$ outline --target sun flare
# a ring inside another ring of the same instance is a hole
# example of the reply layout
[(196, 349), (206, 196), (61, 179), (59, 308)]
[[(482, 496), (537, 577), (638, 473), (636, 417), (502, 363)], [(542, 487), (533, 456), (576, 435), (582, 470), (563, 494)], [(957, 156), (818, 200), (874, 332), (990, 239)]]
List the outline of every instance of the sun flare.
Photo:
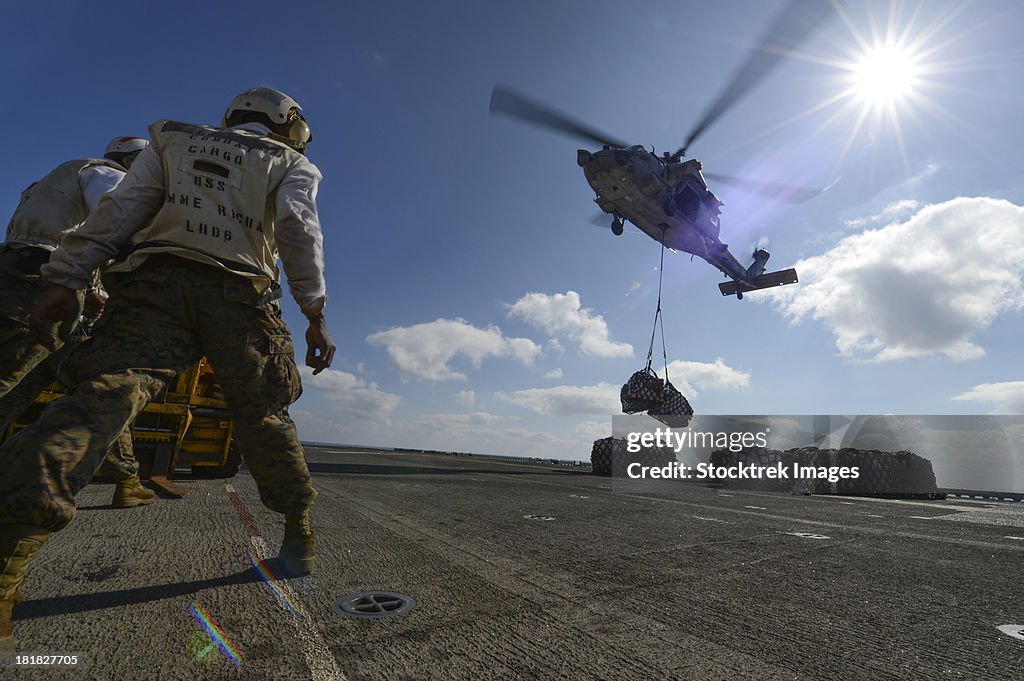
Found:
[(835, 77), (825, 80), (835, 87), (827, 97), (804, 111), (806, 115), (838, 104), (819, 126), (819, 131), (837, 132), (845, 138), (835, 165), (837, 173), (850, 153), (859, 148), (883, 149), (875, 141), (897, 147), (906, 168), (909, 164), (904, 128), (909, 124), (926, 133), (937, 121), (958, 130), (968, 125), (944, 107), (938, 95), (955, 91), (948, 79), (956, 74), (976, 67), (977, 57), (956, 51), (967, 30), (953, 21), (958, 11), (923, 0), (892, 0), (885, 3), (866, 3), (855, 11), (840, 3), (836, 3), (849, 36), (839, 35), (829, 43), (834, 55), (821, 55), (819, 61), (836, 69)]
[(881, 46), (869, 51), (852, 67), (853, 87), (856, 94), (864, 103), (876, 106), (886, 106), (913, 95), (918, 78), (918, 71), (915, 58), (909, 51), (895, 46)]

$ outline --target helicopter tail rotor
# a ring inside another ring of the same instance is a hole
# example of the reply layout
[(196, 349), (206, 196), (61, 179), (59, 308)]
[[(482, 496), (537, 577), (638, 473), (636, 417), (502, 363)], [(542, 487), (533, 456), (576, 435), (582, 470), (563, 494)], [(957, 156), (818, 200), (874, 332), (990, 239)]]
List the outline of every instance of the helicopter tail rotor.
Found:
[(755, 279), (763, 274), (766, 263), (770, 256), (767, 250), (760, 248), (753, 252), (753, 262), (746, 270), (747, 276), (751, 279)]

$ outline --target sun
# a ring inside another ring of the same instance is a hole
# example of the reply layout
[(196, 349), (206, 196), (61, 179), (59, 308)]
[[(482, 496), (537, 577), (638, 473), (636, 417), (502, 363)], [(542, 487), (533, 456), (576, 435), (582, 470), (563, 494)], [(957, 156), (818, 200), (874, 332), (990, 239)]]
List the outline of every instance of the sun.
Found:
[(954, 20), (955, 10), (922, 0), (890, 0), (885, 3), (865, 3), (849, 10), (850, 3), (834, 3), (849, 35), (836, 34), (829, 42), (829, 53), (807, 56), (835, 71), (823, 77), (825, 99), (810, 106), (798, 115), (806, 115), (829, 108), (833, 111), (818, 127), (816, 131), (845, 138), (835, 165), (838, 173), (849, 154), (865, 144), (876, 149), (875, 141), (896, 147), (907, 169), (910, 164), (903, 130), (909, 123), (927, 135), (935, 120), (957, 130), (966, 129), (967, 125), (944, 107), (935, 96), (957, 90), (950, 85), (948, 76), (976, 67), (976, 57), (958, 52), (957, 47), (968, 30)]
[(852, 65), (851, 71), (853, 94), (866, 105), (877, 107), (887, 107), (913, 96), (919, 79), (919, 71), (916, 57), (907, 49), (892, 45), (886, 45), (871, 49), (864, 54), (859, 61)]

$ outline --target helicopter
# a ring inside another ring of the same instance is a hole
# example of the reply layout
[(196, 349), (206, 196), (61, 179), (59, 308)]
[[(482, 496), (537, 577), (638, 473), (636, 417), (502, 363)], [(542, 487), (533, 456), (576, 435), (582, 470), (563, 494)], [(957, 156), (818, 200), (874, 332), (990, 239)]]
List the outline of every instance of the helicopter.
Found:
[(793, 0), (780, 12), (677, 151), (660, 154), (641, 145), (629, 145), (504, 85), (493, 87), (490, 104), (490, 115), (501, 114), (601, 145), (601, 150), (578, 149), (576, 160), (596, 195), (595, 202), (604, 214), (611, 215), (611, 232), (621, 236), (626, 220), (666, 248), (699, 256), (731, 279), (718, 285), (722, 295), (742, 299), (745, 292), (798, 283), (798, 276), (794, 268), (764, 273), (769, 254), (764, 248), (755, 248), (750, 266), (743, 267), (721, 239), (719, 218), (723, 204), (709, 188), (706, 178), (782, 202), (801, 203), (820, 194), (832, 185), (819, 189), (795, 187), (704, 172), (698, 159), (684, 159), (691, 144), (777, 66), (791, 51), (837, 11), (832, 2)]

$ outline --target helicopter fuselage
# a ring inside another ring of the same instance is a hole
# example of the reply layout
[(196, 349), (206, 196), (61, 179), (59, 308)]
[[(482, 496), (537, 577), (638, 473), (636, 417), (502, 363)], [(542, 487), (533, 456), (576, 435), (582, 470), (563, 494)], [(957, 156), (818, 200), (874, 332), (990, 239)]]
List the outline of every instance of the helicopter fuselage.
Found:
[(577, 150), (577, 160), (596, 195), (595, 202), (605, 212), (629, 221), (650, 237), (670, 248), (699, 256), (736, 281), (748, 281), (750, 274), (735, 258), (719, 238), (720, 230), (719, 216), (722, 203), (708, 188), (700, 171), (701, 164), (693, 159), (682, 162), (662, 159), (640, 145), (618, 149), (606, 148), (596, 152)]

